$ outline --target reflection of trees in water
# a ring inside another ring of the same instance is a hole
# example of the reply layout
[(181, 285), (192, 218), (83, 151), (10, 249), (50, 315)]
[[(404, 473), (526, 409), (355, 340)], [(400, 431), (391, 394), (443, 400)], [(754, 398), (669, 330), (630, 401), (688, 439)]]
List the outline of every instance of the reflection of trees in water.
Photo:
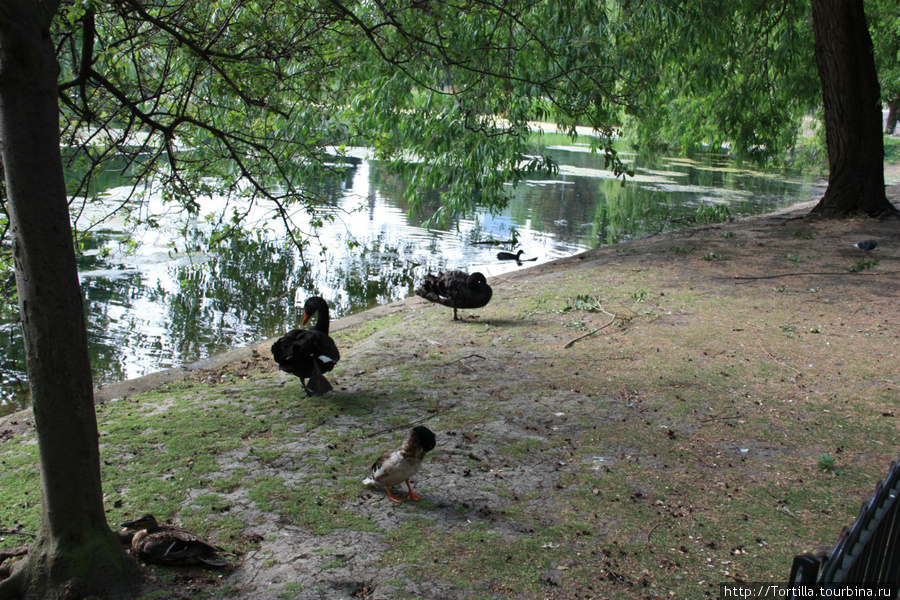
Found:
[(20, 327), (10, 324), (0, 330), (0, 348), (5, 348), (0, 357), (0, 415), (6, 414), (5, 406), (12, 406), (14, 411), (27, 406), (27, 387), (25, 369), (24, 347)]
[(167, 305), (167, 326), (176, 354), (183, 361), (190, 362), (240, 344), (245, 344), (270, 335), (288, 319), (294, 305), (294, 289), (313, 287), (308, 269), (295, 269), (296, 257), (293, 248), (280, 242), (235, 237), (219, 246), (217, 253), (206, 261), (172, 269), (172, 273), (179, 285), (173, 293), (157, 287), (152, 301)]
[(144, 294), (146, 284), (140, 272), (128, 272), (116, 277), (89, 277), (82, 280), (81, 286), (85, 301), (85, 309), (88, 343), (95, 383), (106, 383), (123, 379), (126, 370), (124, 349), (145, 348), (148, 343), (148, 334), (138, 328), (132, 322), (123, 328), (120, 317), (126, 311), (133, 308), (134, 302)]
[[(320, 274), (321, 287), (335, 291), (336, 297), (328, 298), (336, 315), (341, 316), (364, 309), (402, 299), (412, 294), (417, 280), (423, 276), (425, 267), (416, 264), (414, 257), (421, 249), (421, 243), (402, 239), (399, 234), (389, 234), (382, 232), (368, 240), (364, 240), (354, 251), (335, 259), (330, 269)], [(433, 269), (445, 268), (445, 261), (439, 256), (437, 262), (429, 265)], [(436, 236), (432, 244), (438, 244)], [(431, 250), (436, 253), (436, 245)]]

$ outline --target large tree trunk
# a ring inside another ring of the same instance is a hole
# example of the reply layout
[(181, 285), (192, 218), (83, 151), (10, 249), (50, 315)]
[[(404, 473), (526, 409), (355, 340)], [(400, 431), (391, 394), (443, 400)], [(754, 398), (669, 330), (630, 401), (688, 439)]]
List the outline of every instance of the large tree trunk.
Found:
[(874, 61), (873, 44), (869, 33), (861, 0), (812, 0), (813, 27), (815, 38), (815, 58), (822, 83), (826, 142), (830, 168), (828, 189), (812, 212), (829, 218), (862, 214), (874, 216), (898, 212), (887, 199), (884, 187), (884, 155), (879, 83)]
[(42, 526), (27, 558), (0, 587), (0, 598), (50, 599), (95, 597), (106, 598), (130, 598), (138, 570), (106, 523), (100, 476), (98, 437), (82, 299), (78, 278), (60, 151), (57, 93), (58, 66), (48, 28), (59, 3), (30, 0), (4, 0), (0, 6), (0, 149), (6, 182), (20, 314), (24, 333), (27, 368), (39, 445), (42, 498)]

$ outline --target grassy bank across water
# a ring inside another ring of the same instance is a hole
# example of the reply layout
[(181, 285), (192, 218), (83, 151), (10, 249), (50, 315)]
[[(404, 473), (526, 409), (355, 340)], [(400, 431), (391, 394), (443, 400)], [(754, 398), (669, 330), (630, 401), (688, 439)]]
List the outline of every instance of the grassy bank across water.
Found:
[[(679, 598), (715, 598), (721, 581), (786, 581), (793, 554), (831, 546), (897, 457), (897, 368), (900, 343), (900, 232), (895, 221), (858, 220), (831, 222), (803, 219), (809, 205), (746, 220), (703, 227), (605, 248), (494, 279), (492, 303), (453, 323), (450, 310), (413, 298), (340, 324), (334, 334), (343, 358), (331, 376), (335, 392), (307, 399), (296, 380), (275, 370), (266, 343), (201, 368), (125, 392), (112, 387), (98, 406), (103, 477), (110, 524), (147, 512), (197, 531), (232, 553), (227, 572), (149, 567), (159, 588), (147, 598)], [(0, 423), (0, 528), (36, 531), (40, 515), (36, 445), (27, 413)], [(396, 446), (414, 424), (425, 424), (437, 434), (437, 447), (413, 482), (423, 502), (395, 504), (379, 489), (361, 486), (366, 468), (382, 450)], [(881, 241), (869, 257), (849, 245), (866, 238)], [(0, 550), (28, 541), (5, 534)]]

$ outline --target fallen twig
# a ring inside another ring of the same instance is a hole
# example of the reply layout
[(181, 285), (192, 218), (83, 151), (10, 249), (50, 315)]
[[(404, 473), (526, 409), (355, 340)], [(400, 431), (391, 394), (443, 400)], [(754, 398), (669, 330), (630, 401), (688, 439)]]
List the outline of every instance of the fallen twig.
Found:
[[(803, 272), (764, 276), (747, 276), (717, 277), (714, 279), (746, 280), (748, 281), (738, 281), (736, 285), (748, 283), (756, 280), (769, 279), (798, 276), (826, 276), (849, 275), (858, 275), (858, 272), (845, 271), (843, 272)], [(898, 273), (895, 271), (881, 271), (877, 272), (870, 272), (871, 275), (884, 275)]]
[(651, 539), (652, 534), (659, 526), (663, 524), (664, 523), (657, 523), (657, 524), (653, 526), (650, 530), (647, 535), (647, 544), (652, 546)]
[(798, 376), (802, 375), (801, 371), (787, 364), (782, 362), (777, 359), (763, 347), (761, 343), (757, 339), (757, 342), (761, 350), (767, 354), (771, 359), (780, 365), (786, 368), (793, 370)]
[(720, 416), (712, 417), (704, 419), (700, 419), (700, 423), (706, 423), (715, 421), (726, 420), (737, 419), (741, 417), (741, 413), (737, 413), (739, 414), (724, 416)]
[(365, 437), (369, 438), (382, 434), (392, 432), (397, 430), (410, 428), (414, 425), (429, 420), (435, 416), (456, 407), (454, 406), (449, 406), (444, 408), (436, 410), (431, 414), (422, 418), (405, 424), (376, 431), (365, 436)]
[(32, 538), (36, 538), (36, 534), (31, 533), (23, 531), (19, 529), (6, 529), (0, 528), (0, 535), (20, 535), (27, 536)]
[(564, 349), (572, 347), (575, 343), (600, 331), (615, 322), (617, 315), (609, 313), (601, 308), (602, 311), (612, 317), (610, 321), (600, 327), (596, 328), (591, 331), (576, 338), (570, 341), (564, 345)]
[(446, 366), (470, 358), (479, 358), (483, 360), (487, 360), (486, 358), (480, 355), (476, 354), (469, 354), (469, 355), (458, 358), (448, 362), (442, 366)]

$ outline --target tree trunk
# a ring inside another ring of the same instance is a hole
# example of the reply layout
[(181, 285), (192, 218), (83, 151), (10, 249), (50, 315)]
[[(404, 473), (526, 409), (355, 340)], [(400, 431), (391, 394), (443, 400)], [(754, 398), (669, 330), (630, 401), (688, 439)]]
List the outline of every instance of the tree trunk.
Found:
[(18, 297), (40, 454), (43, 523), (28, 557), (0, 587), (0, 598), (54, 599), (87, 597), (130, 598), (138, 570), (106, 523), (101, 489), (98, 438), (84, 316), (60, 153), (57, 90), (58, 65), (48, 28), (59, 4), (29, 0), (4, 0), (0, 6), (0, 149), (6, 182)]
[(895, 131), (897, 122), (900, 117), (900, 97), (897, 97), (888, 102), (888, 113), (884, 133), (890, 135), (892, 135)]
[(829, 181), (826, 193), (812, 212), (829, 218), (856, 215), (877, 216), (898, 211), (887, 199), (884, 187), (884, 154), (879, 84), (874, 61), (873, 44), (869, 33), (861, 0), (812, 0), (812, 8), (816, 63), (822, 84), (826, 141), (829, 163)]

